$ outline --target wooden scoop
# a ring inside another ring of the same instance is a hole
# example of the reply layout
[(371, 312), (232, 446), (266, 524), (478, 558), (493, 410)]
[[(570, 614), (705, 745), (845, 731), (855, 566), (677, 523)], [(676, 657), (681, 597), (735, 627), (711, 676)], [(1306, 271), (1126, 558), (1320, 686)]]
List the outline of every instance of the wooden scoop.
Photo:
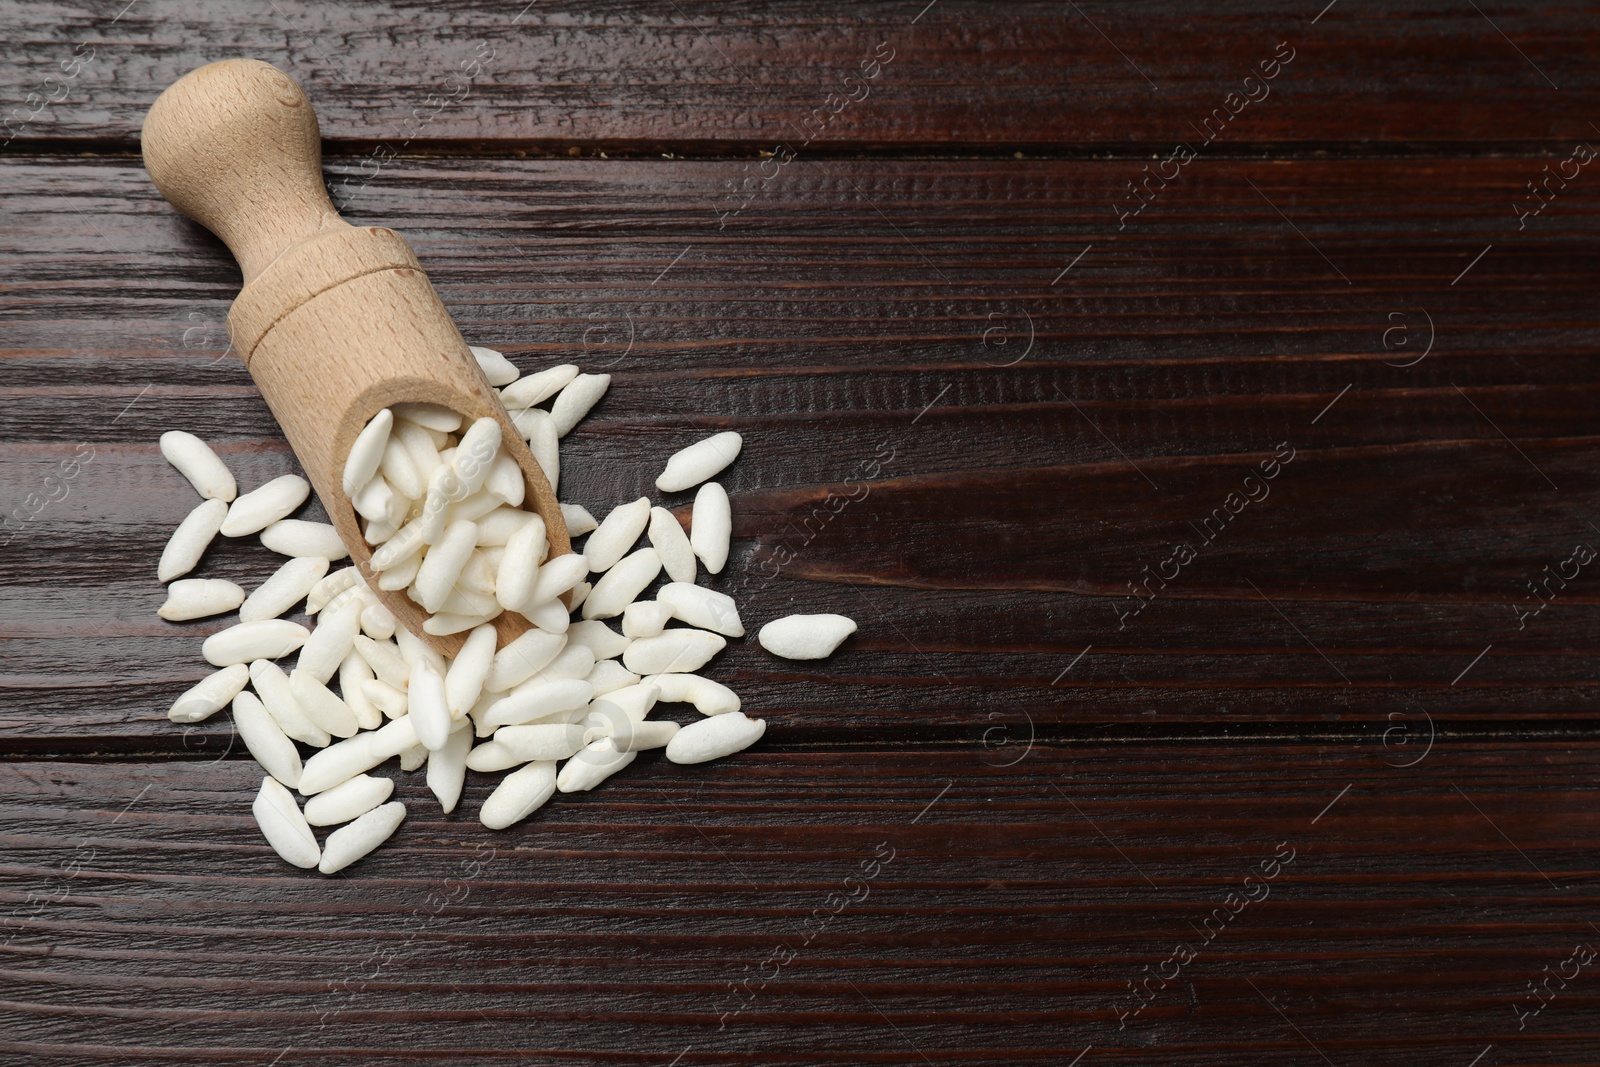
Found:
[[(342, 489), (343, 466), (357, 434), (383, 407), (418, 401), (449, 407), (470, 421), (489, 415), (502, 425), (504, 450), (518, 462), (527, 484), (524, 506), (544, 518), (552, 557), (571, 551), (558, 500), (404, 239), (388, 228), (351, 226), (338, 216), (327, 195), (321, 174), (319, 126), (309, 99), (296, 81), (266, 62), (234, 58), (195, 69), (162, 92), (147, 114), (142, 129), (143, 160), (158, 189), (174, 206), (221, 237), (243, 270), (243, 287), (228, 313), (232, 346), (255, 380), (363, 577), (406, 628), (446, 654), (456, 653), (466, 635), (431, 636), (422, 629), (428, 614), (402, 591), (378, 591), (356, 511)], [(495, 620), (501, 645), (531, 628), (527, 619), (507, 611)]]

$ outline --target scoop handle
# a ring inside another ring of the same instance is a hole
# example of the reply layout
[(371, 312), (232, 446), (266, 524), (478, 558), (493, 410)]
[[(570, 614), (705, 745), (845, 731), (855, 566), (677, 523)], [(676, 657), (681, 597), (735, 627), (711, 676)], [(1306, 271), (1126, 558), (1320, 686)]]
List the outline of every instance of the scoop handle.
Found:
[(183, 213), (208, 228), (226, 243), (241, 267), (246, 286), (287, 250), (332, 228), (347, 228), (329, 199), (321, 175), (320, 129), (310, 100), (295, 80), (267, 62), (238, 58), (208, 64), (186, 74), (160, 94), (144, 120), (141, 137), (144, 165), (163, 196)]

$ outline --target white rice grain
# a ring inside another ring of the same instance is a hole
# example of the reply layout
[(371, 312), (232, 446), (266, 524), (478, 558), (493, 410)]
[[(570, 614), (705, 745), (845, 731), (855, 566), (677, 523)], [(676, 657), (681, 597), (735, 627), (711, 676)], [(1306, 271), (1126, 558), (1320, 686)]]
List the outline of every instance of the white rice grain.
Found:
[(360, 619), (366, 605), (358, 598), (353, 598), (338, 607), (330, 607), (322, 612), (317, 625), (304, 644), (297, 664), (298, 668), (325, 684), (333, 677), (343, 659), (350, 654), (359, 631)]
[(469, 346), (469, 351), (491, 385), (496, 387), (509, 385), (517, 380), (519, 372), (515, 366), (499, 351), (479, 346)]
[(601, 577), (582, 605), (582, 614), (585, 619), (605, 619), (619, 615), (659, 576), (661, 569), (660, 557), (654, 548), (648, 547), (634, 552), (621, 560)]
[(311, 634), (305, 626), (287, 620), (273, 619), (238, 624), (219, 631), (206, 638), (202, 646), (202, 656), (214, 666), (223, 667), (239, 663), (247, 663), (259, 659), (278, 659), (301, 647)]
[(454, 718), (459, 719), (478, 701), (496, 653), (497, 633), (492, 625), (482, 625), (472, 631), (447, 669), (444, 682), (447, 706)]
[(471, 521), (457, 521), (448, 526), (440, 540), (427, 551), (417, 575), (415, 583), (422, 596), (422, 606), (430, 613), (441, 611), (476, 544), (477, 528)]
[(627, 669), (642, 676), (658, 674), (696, 672), (727, 645), (722, 636), (702, 630), (676, 627), (656, 636), (634, 640), (622, 657)]
[(234, 723), (238, 733), (246, 748), (266, 773), (290, 788), (298, 787), (301, 779), (302, 765), (298, 752), (255, 694), (245, 690), (236, 696), (232, 703)]
[(602, 397), (610, 384), (610, 374), (580, 374), (559, 393), (551, 407), (551, 415), (559, 435), (565, 437)]
[(292, 795), (282, 784), (271, 777), (265, 777), (252, 804), (252, 812), (266, 840), (279, 856), (294, 866), (304, 869), (316, 867), (321, 857), (321, 853), (311, 829)]
[(667, 622), (672, 618), (672, 610), (658, 600), (637, 601), (627, 606), (622, 615), (622, 631), (625, 636), (631, 639), (656, 636), (664, 630)]
[(369, 665), (357, 652), (353, 651), (341, 662), (338, 676), (341, 695), (362, 730), (372, 730), (382, 725), (383, 717), (381, 712), (360, 687), (363, 682), (374, 680), (374, 675)]
[(641, 497), (631, 503), (620, 505), (612, 510), (589, 537), (583, 553), (588, 562), (589, 572), (600, 573), (607, 571), (626, 555), (643, 534), (650, 519), (651, 505), (648, 497)]
[(348, 550), (332, 524), (296, 519), (280, 519), (260, 531), (260, 540), (268, 549), (282, 555), (299, 558), (318, 557), (333, 561), (347, 558)]
[(304, 809), (304, 817), (310, 826), (328, 826), (349, 822), (386, 801), (392, 794), (394, 785), (391, 779), (360, 774), (307, 800)]
[(593, 697), (593, 687), (586, 680), (579, 679), (561, 679), (518, 687), (490, 705), (483, 716), (482, 723), (488, 727), (526, 724), (536, 720), (549, 718), (585, 707)]
[(690, 445), (671, 456), (663, 472), (656, 480), (656, 487), (663, 492), (676, 492), (689, 489), (716, 475), (734, 462), (742, 449), (742, 436), (735, 431), (719, 433)]
[(607, 659), (597, 663), (585, 679), (593, 688), (597, 697), (619, 689), (636, 684), (641, 680), (639, 676), (629, 671), (619, 662), (613, 659)]
[(492, 773), (518, 766), (522, 761), (515, 758), (510, 751), (495, 741), (491, 740), (477, 745), (469, 752), (466, 762), (467, 768), (482, 773)]
[(556, 788), (562, 793), (590, 790), (637, 759), (637, 752), (619, 750), (608, 737), (591, 743), (565, 763), (556, 777)]
[(690, 625), (732, 637), (742, 637), (745, 632), (734, 600), (726, 594), (687, 583), (673, 582), (662, 587), (657, 594), (657, 599), (671, 610), (674, 617)]
[(765, 734), (765, 720), (751, 720), (741, 712), (731, 712), (702, 719), (679, 730), (666, 746), (666, 759), (679, 764), (695, 764), (723, 757), (747, 748)]
[(539, 561), (546, 545), (546, 530), (542, 519), (535, 515), (512, 534), (505, 544), (506, 551), (497, 571), (494, 593), (503, 610), (518, 612), (533, 605), (530, 600), (539, 571)]
[(406, 814), (405, 806), (399, 802), (389, 802), (362, 815), (352, 822), (330, 833), (324, 843), (318, 870), (325, 875), (336, 873), (368, 854), (390, 837), (398, 827)]
[(472, 747), (473, 732), (469, 724), (463, 722), (449, 735), (445, 744), (440, 750), (431, 753), (427, 761), (426, 784), (439, 802), (444, 813), (452, 813), (459, 802), (464, 783), (467, 755)]
[(169, 463), (183, 475), (203, 498), (231, 502), (237, 496), (237, 486), (234, 476), (226, 465), (205, 442), (192, 434), (182, 431), (167, 431), (160, 437), (160, 450)]
[(298, 475), (286, 474), (273, 479), (252, 492), (237, 497), (228, 508), (226, 517), (220, 526), (220, 532), (226, 537), (239, 537), (257, 533), (273, 523), (288, 516), (302, 505), (311, 493), (309, 483)]
[(674, 582), (693, 583), (697, 569), (697, 559), (688, 536), (674, 514), (662, 507), (653, 507), (650, 511), (648, 533), (652, 545), (660, 556), (664, 570)]
[(211, 541), (220, 530), (229, 511), (229, 505), (221, 500), (207, 499), (191, 510), (174, 531), (164, 548), (158, 564), (158, 580), (164, 583), (180, 577), (193, 569), (198, 563)]
[(581, 725), (566, 723), (511, 725), (501, 727), (494, 733), (494, 741), (503, 747), (520, 762), (564, 760), (573, 756), (585, 745), (585, 729)]
[(598, 524), (591, 514), (583, 507), (579, 505), (562, 503), (560, 507), (567, 530), (570, 538), (576, 538), (592, 532), (597, 528)]
[(452, 716), (447, 703), (443, 679), (429, 662), (413, 663), (410, 686), (407, 695), (408, 718), (413, 722), (419, 743), (431, 751), (439, 751), (446, 744), (453, 726)]
[[(306, 760), (297, 788), (303, 796), (312, 796), (331, 789), (379, 765), (393, 753), (379, 754), (374, 743), (385, 731), (381, 729), (371, 733), (361, 733), (349, 739), (337, 742), (314, 754)], [(407, 745), (415, 743), (414, 733), (410, 733)]]
[(168, 711), (169, 720), (175, 723), (189, 724), (205, 720), (231, 702), (249, 682), (249, 671), (246, 663), (236, 663), (209, 674), (177, 698)]
[(377, 472), (387, 444), (389, 440), (394, 418), (390, 410), (384, 408), (367, 423), (356, 437), (347, 456), (342, 473), (342, 488), (347, 496), (353, 496), (369, 483)]
[(534, 629), (526, 632), (507, 644), (494, 655), (484, 686), (490, 691), (504, 692), (532, 677), (556, 658), (566, 646), (568, 639), (565, 635), (548, 633), (542, 630)]
[(289, 559), (247, 597), (240, 608), (240, 620), (246, 622), (261, 621), (280, 617), (310, 593), (326, 575), (331, 562), (326, 558), (310, 556)]
[(245, 600), (244, 590), (233, 582), (220, 579), (184, 579), (172, 582), (167, 588), (167, 599), (157, 611), (160, 617), (169, 621), (182, 621), (222, 614), (238, 608)]
[(824, 658), (832, 654), (839, 645), (857, 629), (855, 622), (847, 617), (835, 614), (795, 614), (768, 623), (758, 632), (758, 640), (762, 647), (772, 654), (793, 660), (811, 660)]
[(690, 538), (693, 549), (709, 573), (716, 574), (721, 572), (728, 558), (731, 533), (731, 505), (725, 490), (718, 482), (708, 482), (698, 490), (693, 507)]
[(672, 673), (647, 676), (643, 681), (658, 687), (660, 701), (671, 703), (676, 702), (691, 702), (700, 713), (707, 716), (718, 715), (739, 711), (741, 706), (740, 697), (729, 688), (715, 681), (693, 673)]
[(570, 626), (567, 635), (569, 644), (586, 646), (592, 653), (595, 661), (608, 660), (621, 655), (630, 642), (629, 638), (619, 634), (601, 621), (592, 620), (576, 623)]
[(303, 668), (298, 668), (289, 674), (290, 689), (302, 712), (314, 724), (334, 737), (347, 738), (355, 735), (360, 727), (354, 712), (345, 701), (335, 694), (319, 679), (311, 675)]
[(527, 817), (550, 799), (556, 791), (557, 774), (555, 761), (530, 764), (507, 775), (485, 801), (480, 811), (480, 822), (489, 829), (504, 829)]
[(576, 365), (562, 364), (520, 378), (501, 389), (500, 394), (504, 406), (510, 409), (529, 408), (540, 403), (559, 392), (577, 377), (579, 369)]

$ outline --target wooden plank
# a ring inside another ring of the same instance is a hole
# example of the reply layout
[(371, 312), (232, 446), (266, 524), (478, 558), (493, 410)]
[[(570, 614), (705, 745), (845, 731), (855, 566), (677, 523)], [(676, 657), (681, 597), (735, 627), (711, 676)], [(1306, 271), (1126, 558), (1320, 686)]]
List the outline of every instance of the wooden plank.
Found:
[(1454, 3), (1309, 5), (1293, 10), (1258, 1), (1230, 5), (993, 3), (636, 4), (616, 2), (481, 5), (460, 0), (419, 6), (390, 0), (353, 6), (282, 0), (266, 5), (147, 0), (89, 5), (7, 0), (0, 13), (13, 47), (0, 74), (1, 138), (23, 146), (83, 143), (129, 151), (146, 109), (162, 88), (204, 60), (243, 54), (278, 63), (309, 86), (335, 153), (359, 153), (379, 163), (394, 152), (740, 152), (786, 144), (804, 153), (866, 150), (1119, 151), (1141, 158), (1184, 141), (1208, 153), (1268, 144), (1293, 149), (1344, 145), (1566, 151), (1590, 134), (1591, 103), (1600, 84), (1593, 7), (1510, 0), (1482, 8)]
[[(564, 493), (598, 513), (646, 491), (666, 454), (713, 428), (743, 431), (747, 451), (725, 479), (737, 501), (734, 563), (715, 584), (737, 595), (752, 623), (797, 610), (842, 611), (862, 621), (862, 633), (821, 671), (772, 659), (745, 641), (715, 667), (796, 744), (888, 735), (973, 740), (995, 722), (1057, 738), (1104, 723), (1185, 731), (1213, 723), (1281, 722), (1380, 734), (1392, 711), (1448, 722), (1596, 718), (1597, 596), (1586, 568), (1564, 588), (1545, 573), (1596, 540), (1597, 236), (1600, 197), (1578, 182), (1521, 232), (1507, 206), (1530, 161), (1209, 162), (1120, 232), (1101, 203), (1125, 162), (814, 164), (719, 232), (701, 200), (721, 164), (620, 162), (433, 162), (388, 172), (367, 193), (361, 221), (391, 221), (411, 236), (470, 340), (503, 345), (526, 367), (568, 358), (616, 376), (611, 393), (564, 446)], [(214, 440), (248, 487), (294, 467), (244, 370), (225, 352), (221, 321), (238, 274), (218, 244), (163, 206), (137, 167), (102, 160), (18, 163), (0, 242), (7, 341), (0, 390), (7, 440), (0, 452), (6, 657), (0, 725), (20, 744), (82, 750), (216, 751), (226, 723), (184, 733), (161, 718), (172, 698), (203, 672), (196, 645), (217, 624), (158, 621), (154, 560), (192, 495), (154, 448), (160, 431), (182, 425)], [(275, 564), (260, 546), (220, 545), (203, 572), (254, 584)], [(1295, 451), (1263, 500), (1218, 518), (1282, 441)], [(1198, 553), (1165, 587), (1152, 578), (1182, 542)], [(93, 448), (58, 501), (60, 467)]]
[[(1355, 1063), (1402, 1049), (1415, 1064), (1462, 1067), (1492, 1045), (1489, 1063), (1590, 1063), (1600, 1052), (1600, 997), (1562, 961), (1596, 941), (1596, 745), (1440, 744), (1407, 768), (1396, 750), (1334, 746), (1039, 746), (1006, 768), (985, 763), (978, 750), (751, 752), (725, 762), (680, 769), (648, 755), (591, 794), (564, 796), (507, 833), (485, 832), (472, 818), (486, 787), (475, 775), (461, 812), (441, 818), (417, 776), (399, 776), (398, 793), (414, 811), (391, 842), (335, 880), (293, 870), (271, 856), (247, 813), (258, 771), (249, 762), (9, 763), (0, 779), (0, 918), (5, 928), (0, 1048), (15, 1063), (453, 1062), (508, 1063), (1070, 1063), (1173, 1063)], [(1527, 986), (1557, 971), (1542, 1011)], [(1176, 944), (1196, 952), (1171, 978)]]

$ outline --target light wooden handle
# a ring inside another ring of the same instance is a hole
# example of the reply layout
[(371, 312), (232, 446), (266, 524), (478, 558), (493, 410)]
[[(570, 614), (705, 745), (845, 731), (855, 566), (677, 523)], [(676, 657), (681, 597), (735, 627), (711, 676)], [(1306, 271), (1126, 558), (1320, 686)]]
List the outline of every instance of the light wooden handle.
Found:
[[(342, 486), (342, 468), (357, 434), (380, 409), (408, 401), (442, 404), (473, 420), (487, 416), (500, 422), (504, 448), (523, 472), (527, 507), (542, 516), (552, 557), (571, 550), (556, 494), (529, 451), (403, 237), (387, 229), (351, 226), (338, 217), (321, 184), (319, 128), (310, 101), (295, 82), (274, 66), (238, 58), (198, 68), (169, 87), (152, 106), (143, 127), (145, 165), (163, 196), (225, 241), (244, 272), (244, 287), (227, 315), (234, 350), (249, 369), (357, 566), (371, 580), (371, 549)], [(426, 637), (422, 608), (401, 592), (375, 589), (376, 593), (410, 631), (453, 655), (465, 636)], [(505, 611), (495, 623), (502, 644), (529, 629), (521, 615)]]
[(227, 244), (242, 268), (246, 285), (290, 248), (331, 228), (348, 228), (329, 200), (322, 180), (319, 126), (309, 98), (294, 80), (271, 64), (251, 59), (231, 59), (202, 66), (179, 79), (159, 96), (144, 120), (141, 137), (144, 162), (158, 189), (176, 208), (214, 232)]

